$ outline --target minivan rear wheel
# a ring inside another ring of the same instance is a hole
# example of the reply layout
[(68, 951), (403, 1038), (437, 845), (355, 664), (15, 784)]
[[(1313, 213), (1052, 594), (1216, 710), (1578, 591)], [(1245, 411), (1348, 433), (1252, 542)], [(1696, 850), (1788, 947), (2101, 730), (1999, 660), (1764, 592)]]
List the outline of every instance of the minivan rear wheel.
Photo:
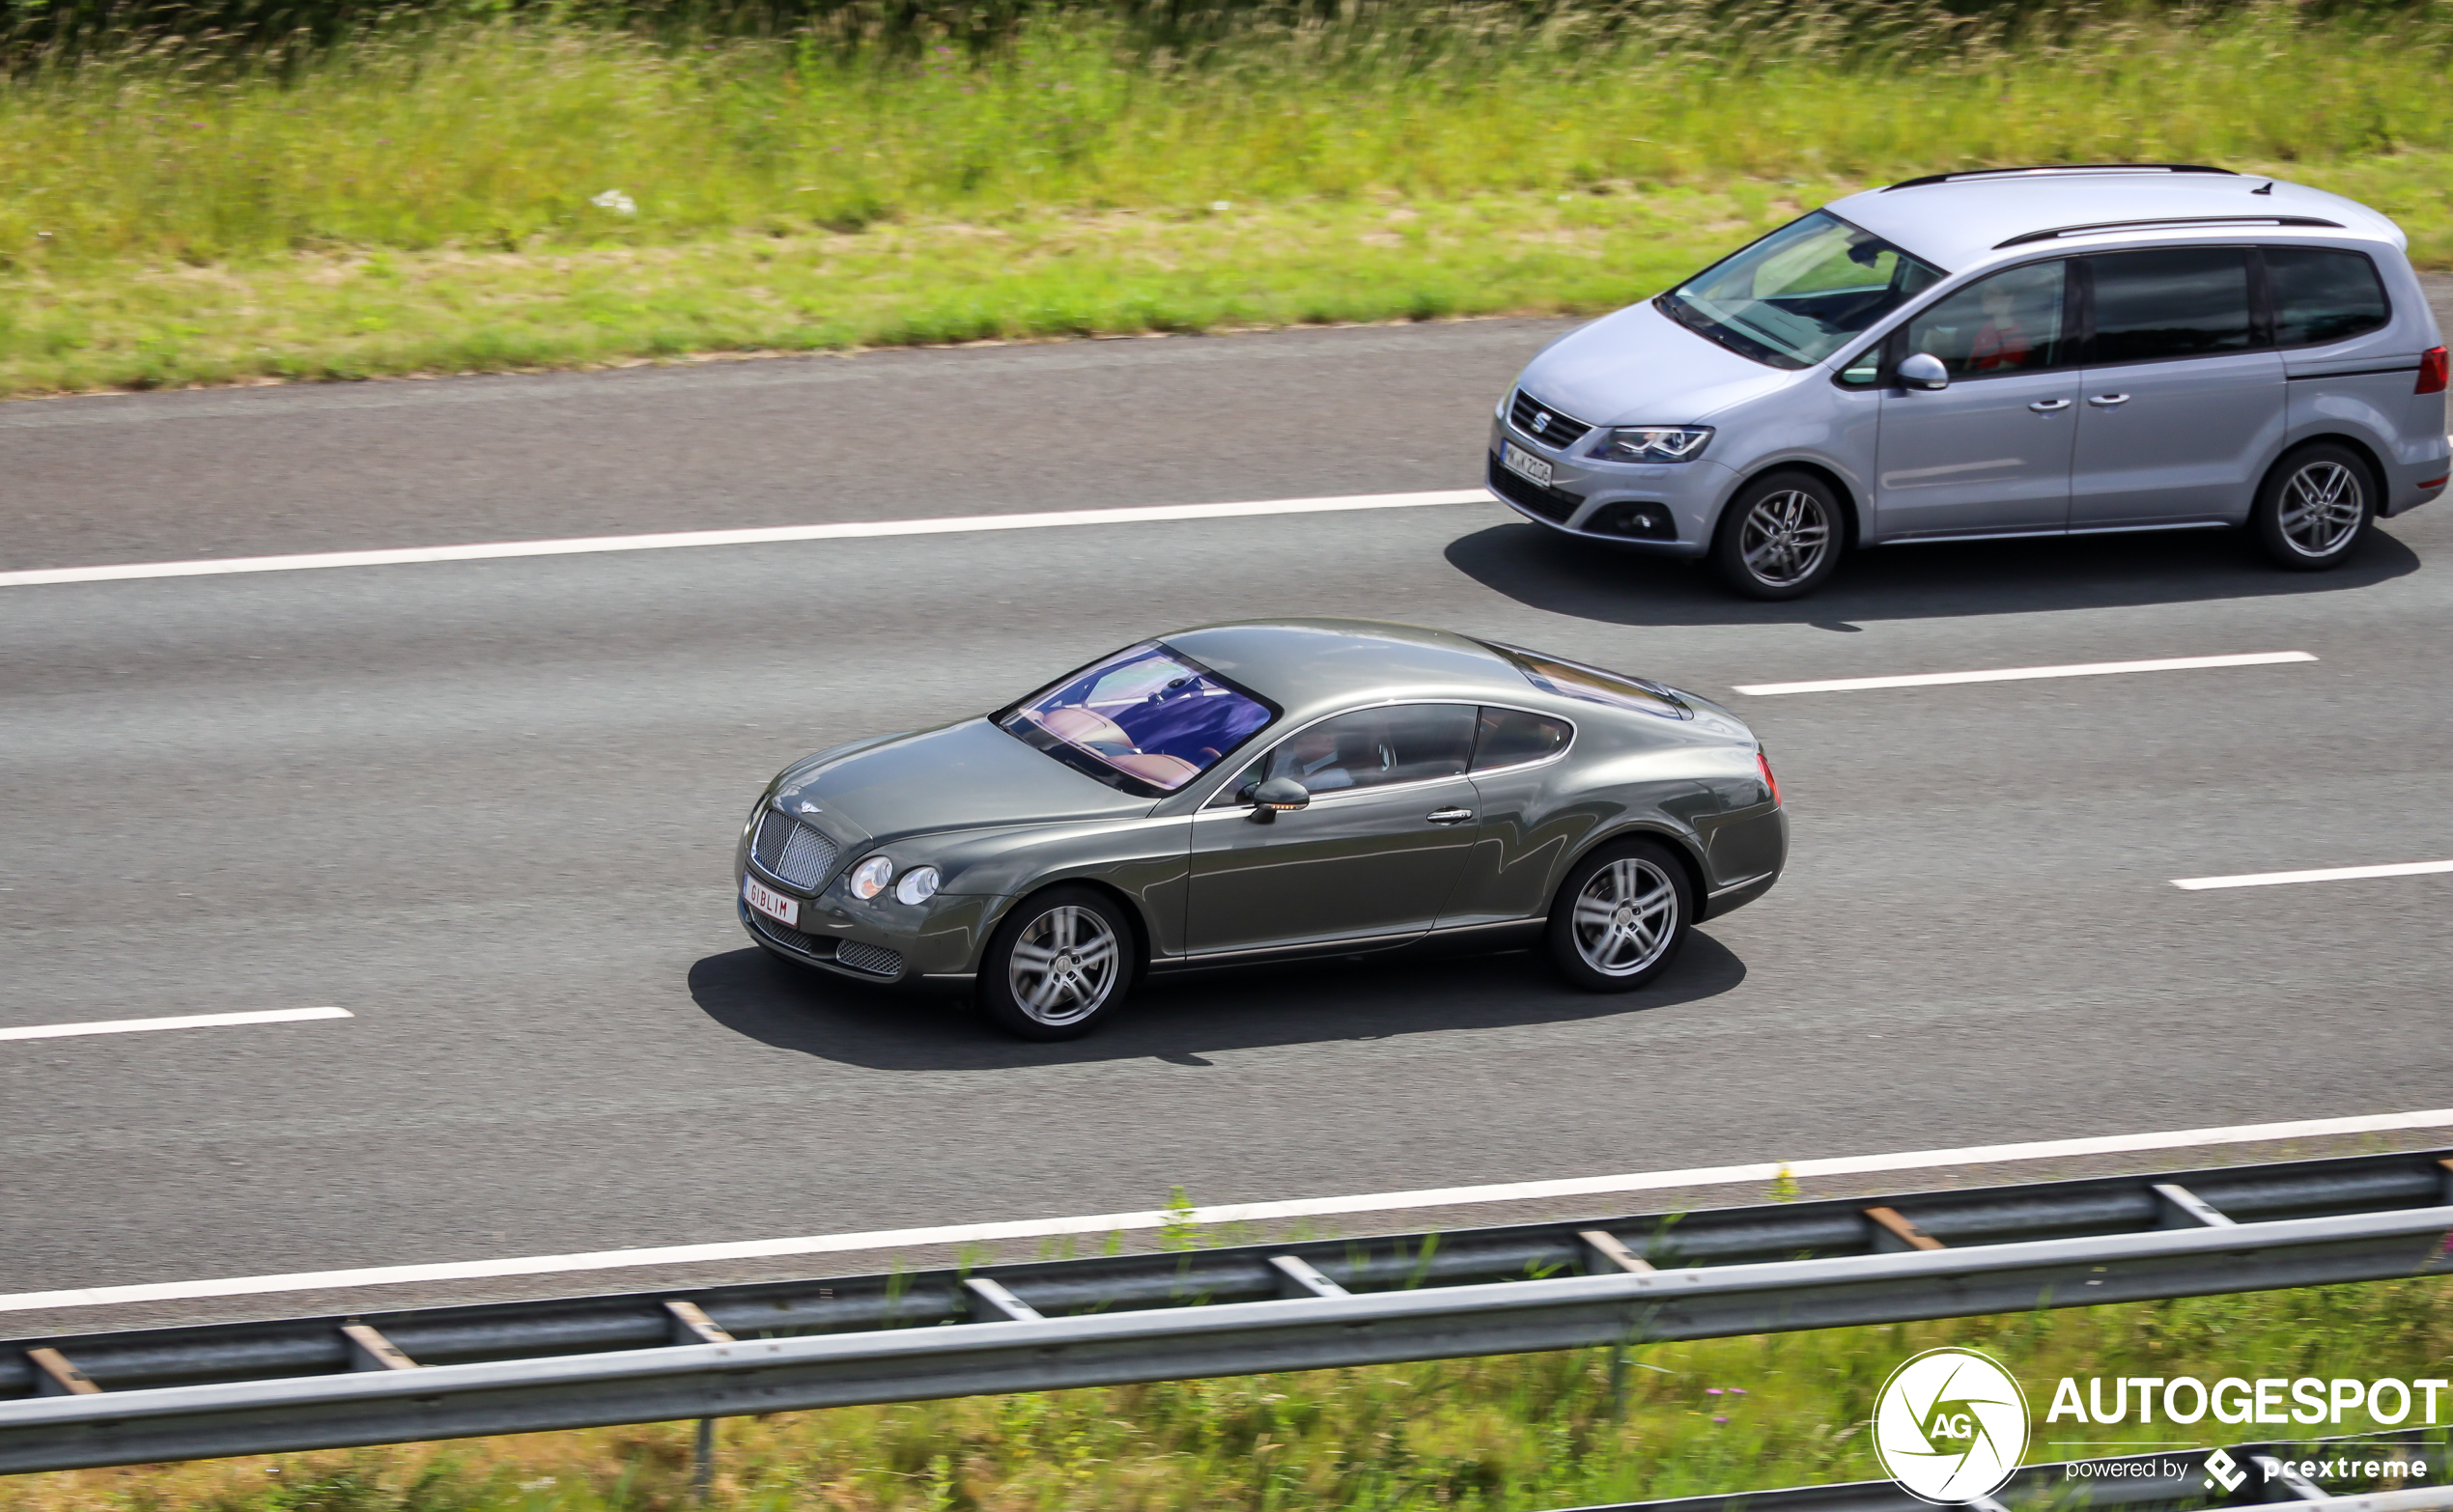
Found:
[(2366, 459), (2343, 444), (2320, 441), (2291, 452), (2269, 472), (2253, 506), (2250, 524), (2264, 552), (2278, 566), (2295, 571), (2325, 571), (2338, 566), (2354, 552), (2376, 513), (2378, 490)]
[(1836, 569), (1845, 533), (1843, 509), (1830, 485), (1811, 474), (1791, 471), (1769, 474), (1743, 487), (1725, 509), (1712, 546), (1712, 562), (1726, 584), (1736, 593), (1756, 600), (1776, 601), (1799, 598), (1820, 586)]

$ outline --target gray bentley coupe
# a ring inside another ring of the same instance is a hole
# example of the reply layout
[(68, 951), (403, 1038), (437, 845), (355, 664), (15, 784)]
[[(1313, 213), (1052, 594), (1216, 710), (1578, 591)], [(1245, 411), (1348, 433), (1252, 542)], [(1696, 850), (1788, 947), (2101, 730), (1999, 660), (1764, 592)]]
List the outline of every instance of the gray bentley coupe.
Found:
[(1435, 629), (1321, 618), (1212, 625), (1149, 639), (1105, 657), (990, 714), (832, 747), (789, 767), (770, 783), (745, 824), (738, 855), (740, 918), (756, 942), (777, 957), (851, 979), (968, 989), (990, 1019), (1027, 1039), (1070, 1039), (1111, 1016), (1142, 973), (1445, 945), (1493, 949), (1540, 944), (1570, 982), (1596, 993), (1635, 990), (1667, 970), (1691, 926), (1763, 895), (1787, 858), (1787, 818), (1763, 749), (1743, 722), (1711, 702), (1646, 680)]

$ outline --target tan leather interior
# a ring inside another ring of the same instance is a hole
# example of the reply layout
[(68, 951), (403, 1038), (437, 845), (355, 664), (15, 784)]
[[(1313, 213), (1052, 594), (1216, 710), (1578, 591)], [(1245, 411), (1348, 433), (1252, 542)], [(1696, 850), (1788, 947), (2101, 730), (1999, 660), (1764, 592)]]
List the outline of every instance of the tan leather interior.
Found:
[(1103, 754), (1104, 759), (1119, 770), (1164, 788), (1173, 789), (1197, 774), (1201, 770), (1190, 762), (1170, 755), (1136, 752), (1124, 754)]
[(1065, 706), (1037, 714), (1038, 721), (1058, 738), (1085, 745), (1101, 742), (1120, 745), (1130, 748), (1135, 742), (1117, 724), (1093, 711), (1083, 706)]

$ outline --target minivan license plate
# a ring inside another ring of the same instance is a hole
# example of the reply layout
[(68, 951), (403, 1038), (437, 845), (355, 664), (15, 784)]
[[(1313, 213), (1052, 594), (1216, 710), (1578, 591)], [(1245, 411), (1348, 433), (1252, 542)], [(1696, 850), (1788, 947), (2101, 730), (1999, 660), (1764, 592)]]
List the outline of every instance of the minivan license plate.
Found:
[(798, 926), (799, 900), (767, 888), (754, 879), (745, 877), (743, 896), (749, 906), (761, 912), (788, 926)]
[(1511, 470), (1544, 487), (1550, 486), (1553, 478), (1553, 465), (1550, 462), (1529, 454), (1511, 442), (1503, 441), (1503, 462)]

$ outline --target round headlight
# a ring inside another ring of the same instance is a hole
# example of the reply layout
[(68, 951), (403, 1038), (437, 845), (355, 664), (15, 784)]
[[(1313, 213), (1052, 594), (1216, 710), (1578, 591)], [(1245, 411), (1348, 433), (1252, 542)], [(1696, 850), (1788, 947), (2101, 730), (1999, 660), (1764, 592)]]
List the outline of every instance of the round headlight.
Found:
[(940, 875), (936, 867), (922, 866), (906, 872), (895, 886), (895, 897), (905, 905), (915, 905), (924, 902), (938, 891), (940, 884)]
[(875, 898), (886, 888), (893, 874), (893, 865), (889, 859), (881, 854), (864, 859), (851, 872), (850, 888), (856, 897), (864, 900)]

